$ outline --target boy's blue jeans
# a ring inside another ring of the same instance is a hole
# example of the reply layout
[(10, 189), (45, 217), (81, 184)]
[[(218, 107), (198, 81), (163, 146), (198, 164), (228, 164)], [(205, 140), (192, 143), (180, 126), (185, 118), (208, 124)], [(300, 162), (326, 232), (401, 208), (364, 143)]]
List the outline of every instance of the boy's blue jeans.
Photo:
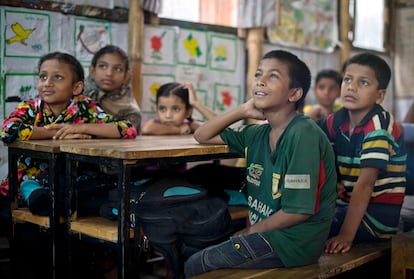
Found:
[(185, 264), (185, 272), (186, 278), (216, 269), (227, 268), (242, 268), (246, 269), (255, 268), (270, 268), (283, 267), (283, 264), (270, 245), (260, 233), (254, 233), (254, 234), (235, 236), (231, 237), (229, 240), (214, 246), (208, 247), (192, 255)]

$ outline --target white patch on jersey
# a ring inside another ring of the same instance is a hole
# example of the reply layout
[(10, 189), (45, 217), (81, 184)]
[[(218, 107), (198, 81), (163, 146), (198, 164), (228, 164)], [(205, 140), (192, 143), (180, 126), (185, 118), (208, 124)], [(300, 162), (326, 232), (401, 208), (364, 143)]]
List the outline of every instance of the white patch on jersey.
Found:
[(288, 189), (310, 189), (310, 176), (309, 174), (306, 174), (302, 175), (286, 175), (285, 178), (285, 188)]

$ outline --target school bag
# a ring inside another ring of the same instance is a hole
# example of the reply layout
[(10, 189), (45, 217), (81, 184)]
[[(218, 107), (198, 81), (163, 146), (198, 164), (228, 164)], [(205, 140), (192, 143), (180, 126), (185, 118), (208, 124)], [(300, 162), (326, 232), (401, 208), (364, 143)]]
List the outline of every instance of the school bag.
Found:
[[(136, 228), (136, 232), (141, 228), (150, 246), (163, 255), (172, 272), (172, 278), (183, 278), (183, 270), (184, 262), (194, 253), (204, 248), (221, 242), (228, 239), (233, 230), (232, 221), (227, 208), (227, 203), (218, 197), (209, 197), (205, 189), (192, 184), (179, 176), (148, 179), (131, 185), (131, 193), (130, 206), (131, 214), (130, 218), (132, 226)], [(109, 193), (110, 201), (101, 207), (101, 215), (110, 219), (117, 219), (116, 205), (118, 205), (119, 197), (117, 188)]]
[(228, 191), (233, 190), (238, 192), (245, 196), (246, 196), (246, 167), (237, 167), (214, 163), (209, 163), (199, 164), (187, 170), (185, 174), (185, 178), (192, 183), (200, 186), (207, 190), (209, 196), (216, 196), (221, 198), (233, 205), (230, 201), (231, 198)]

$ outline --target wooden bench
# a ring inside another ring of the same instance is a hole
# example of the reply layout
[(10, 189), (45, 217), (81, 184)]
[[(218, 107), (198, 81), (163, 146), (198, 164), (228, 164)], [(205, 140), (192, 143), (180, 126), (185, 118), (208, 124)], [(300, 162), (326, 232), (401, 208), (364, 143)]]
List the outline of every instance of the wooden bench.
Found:
[[(118, 226), (117, 221), (112, 221), (102, 217), (96, 216), (91, 217), (80, 217), (75, 220), (71, 221), (70, 228), (70, 232), (75, 235), (78, 235), (78, 239), (82, 239), (82, 235), (87, 235), (98, 239), (115, 243), (118, 241)], [(130, 237), (133, 238), (134, 234), (133, 235), (134, 230), (130, 230)]]
[(344, 273), (380, 258), (390, 256), (391, 252), (391, 244), (390, 240), (385, 242), (354, 245), (349, 253), (341, 254), (323, 254), (317, 263), (305, 266), (290, 268), (262, 269), (222, 269), (209, 272), (191, 278), (198, 279), (211, 279), (220, 278), (233, 279), (252, 278), (271, 279), (275, 278), (280, 279), (311, 279), (330, 278)]
[(42, 227), (49, 228), (50, 226), (50, 221), (48, 216), (42, 216), (34, 215), (30, 212), (28, 208), (17, 208), (19, 209), (14, 209), (12, 210), (12, 214), (13, 222), (16, 223), (20, 223), (27, 222), (38, 225)]
[[(34, 215), (30, 212), (28, 208), (24, 207), (25, 208), (17, 208), (12, 210), (12, 218), (14, 223), (21, 223), (28, 222), (45, 228), (49, 228), (50, 226), (50, 220), (49, 216), (44, 216)], [(59, 221), (62, 225), (65, 221), (63, 217), (61, 217)]]
[(248, 214), (249, 210), (247, 206), (228, 206), (228, 209), (232, 220), (236, 220), (246, 218), (248, 217)]
[(395, 235), (392, 239), (392, 247), (391, 270), (391, 279), (399, 279), (414, 278), (414, 231), (408, 231), (410, 232), (400, 233)]
[[(89, 216), (87, 217), (79, 217), (75, 218), (71, 221), (70, 228), (70, 232), (75, 235), (78, 235), (78, 238), (81, 238), (83, 234), (97, 238), (103, 240), (116, 243), (118, 239), (118, 230), (117, 221), (113, 221), (106, 219), (102, 217), (94, 216)], [(229, 206), (229, 212), (232, 220), (242, 219), (248, 217), (248, 208), (244, 206)], [(25, 218), (30, 218), (28, 217), (39, 219), (48, 222), (48, 218), (36, 216), (30, 214)], [(134, 231), (130, 229), (130, 236), (132, 239)]]
[[(102, 217), (94, 216), (93, 217), (75, 218), (71, 222), (71, 232), (74, 234), (84, 234), (108, 241), (113, 242), (117, 242), (118, 235), (117, 230), (117, 221), (111, 221)], [(48, 216), (43, 216), (33, 215), (27, 208), (12, 209), (12, 216), (14, 223), (20, 223), (27, 222), (38, 225), (45, 228), (49, 228), (50, 226)], [(248, 216), (248, 208), (244, 206), (229, 206), (229, 212), (232, 219), (235, 220), (245, 218)], [(62, 217), (59, 221), (62, 225), (65, 221)], [(133, 230), (131, 230), (131, 239), (133, 236)]]

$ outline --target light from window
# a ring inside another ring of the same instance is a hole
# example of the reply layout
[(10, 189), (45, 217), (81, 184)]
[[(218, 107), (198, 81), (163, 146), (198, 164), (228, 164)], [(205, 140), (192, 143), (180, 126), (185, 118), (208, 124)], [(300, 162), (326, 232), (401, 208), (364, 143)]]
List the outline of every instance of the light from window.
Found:
[(199, 22), (199, 1), (179, 0), (162, 0), (161, 10), (158, 15), (159, 17), (192, 22)]
[(353, 46), (355, 47), (380, 51), (384, 51), (384, 22), (387, 20), (384, 20), (384, 0), (357, 0), (353, 1), (356, 5), (355, 24), (355, 30)]

